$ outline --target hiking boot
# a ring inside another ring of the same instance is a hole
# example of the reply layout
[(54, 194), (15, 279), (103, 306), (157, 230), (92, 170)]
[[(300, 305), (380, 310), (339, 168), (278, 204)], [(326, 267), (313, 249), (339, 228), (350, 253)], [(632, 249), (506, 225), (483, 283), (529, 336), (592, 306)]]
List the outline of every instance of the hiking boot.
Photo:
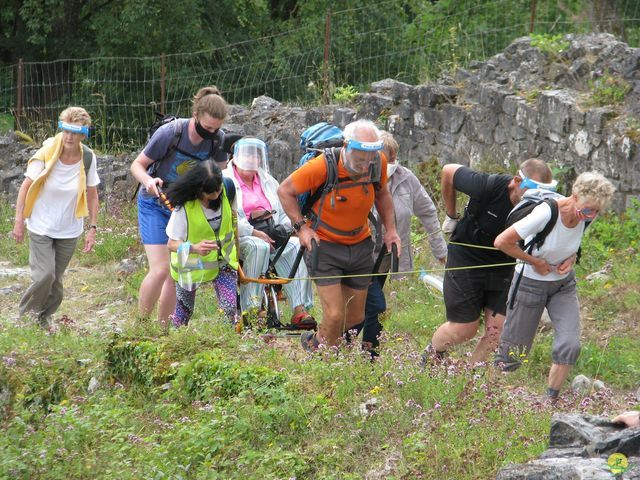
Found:
[(445, 351), (440, 352), (435, 350), (431, 343), (429, 343), (421, 355), (420, 368), (424, 370), (428, 365), (441, 362), (447, 355), (447, 352)]
[(37, 319), (39, 327), (48, 332), (52, 332), (51, 316), (39, 315)]
[(310, 331), (311, 332), (305, 332), (300, 335), (300, 340), (302, 348), (306, 351), (310, 353), (314, 352), (318, 349), (319, 343), (316, 337), (314, 332)]

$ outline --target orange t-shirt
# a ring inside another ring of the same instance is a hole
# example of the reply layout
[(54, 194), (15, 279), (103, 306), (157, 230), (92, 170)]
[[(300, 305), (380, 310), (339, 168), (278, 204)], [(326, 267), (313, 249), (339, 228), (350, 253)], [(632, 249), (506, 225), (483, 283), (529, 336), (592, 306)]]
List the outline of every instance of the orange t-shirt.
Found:
[[(375, 196), (374, 184), (349, 186), (349, 182), (341, 182), (338, 189), (328, 193), (325, 197), (320, 216), (323, 222), (338, 230), (351, 231), (362, 228), (356, 235), (341, 235), (325, 228), (320, 224), (317, 230), (319, 239), (338, 244), (351, 245), (361, 242), (371, 235), (368, 223), (368, 214), (374, 204)], [(298, 193), (313, 192), (323, 185), (327, 177), (326, 161), (322, 153), (293, 172), (291, 178), (295, 189)], [(387, 180), (387, 159), (381, 151), (380, 155), (381, 163), (380, 184), (381, 188), (386, 188)], [(338, 163), (338, 178), (344, 178), (350, 176), (340, 159)], [(314, 212), (318, 212), (320, 200), (313, 207)]]

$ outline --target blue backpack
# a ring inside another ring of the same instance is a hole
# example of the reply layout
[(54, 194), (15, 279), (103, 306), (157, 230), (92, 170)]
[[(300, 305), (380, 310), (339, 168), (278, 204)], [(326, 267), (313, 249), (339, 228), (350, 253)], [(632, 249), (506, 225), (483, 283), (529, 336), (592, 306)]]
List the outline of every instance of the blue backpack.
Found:
[(342, 130), (335, 126), (324, 122), (320, 122), (308, 128), (301, 134), (300, 145), (301, 149), (305, 152), (299, 161), (298, 168), (317, 156), (323, 152), (327, 161), (327, 179), (324, 185), (313, 193), (309, 191), (298, 195), (298, 201), (302, 215), (307, 216), (310, 211), (312, 206), (319, 200), (322, 195), (328, 193), (334, 188), (338, 181), (337, 174), (337, 159), (332, 148), (338, 148), (342, 146), (344, 141)]

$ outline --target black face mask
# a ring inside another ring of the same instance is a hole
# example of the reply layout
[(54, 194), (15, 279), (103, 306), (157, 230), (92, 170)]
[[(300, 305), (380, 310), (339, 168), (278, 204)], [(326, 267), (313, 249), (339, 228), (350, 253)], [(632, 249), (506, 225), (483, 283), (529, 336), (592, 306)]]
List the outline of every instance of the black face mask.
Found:
[(198, 135), (202, 138), (206, 140), (210, 140), (214, 139), (218, 131), (218, 129), (217, 129), (213, 132), (211, 132), (203, 127), (197, 119), (195, 123), (195, 128)]

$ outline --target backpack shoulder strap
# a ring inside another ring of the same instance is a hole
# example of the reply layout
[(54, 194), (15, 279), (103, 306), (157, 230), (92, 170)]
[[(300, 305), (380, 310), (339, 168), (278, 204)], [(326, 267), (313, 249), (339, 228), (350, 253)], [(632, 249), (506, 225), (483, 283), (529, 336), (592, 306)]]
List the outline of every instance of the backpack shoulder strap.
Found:
[[(216, 152), (222, 144), (220, 140), (220, 135), (216, 134), (212, 140), (211, 139), (211, 144), (209, 154), (209, 158), (213, 159)], [(225, 131), (221, 130), (220, 131), (224, 133), (224, 132)]]
[(306, 216), (319, 199), (331, 191), (336, 185), (338, 181), (337, 168), (337, 163), (335, 149), (331, 148), (324, 151), (325, 163), (327, 174), (326, 178), (323, 184), (319, 187), (309, 196), (300, 212), (305, 216)]
[(324, 190), (327, 190), (327, 193), (334, 188), (338, 182), (338, 167), (339, 151), (336, 155), (336, 149), (334, 146), (333, 148), (329, 148), (324, 151), (327, 168), (327, 178), (324, 185)]
[(84, 165), (85, 175), (89, 175), (88, 174), (93, 158), (93, 151), (87, 146), (83, 144), (82, 143), (83, 157), (83, 163)]
[(320, 203), (317, 214), (313, 215), (312, 229), (317, 229), (320, 221), (320, 217), (326, 195), (334, 189), (339, 181), (337, 172), (338, 170), (335, 148), (329, 148), (324, 150), (325, 165), (327, 172), (325, 181), (309, 198), (306, 203), (302, 213), (305, 215), (312, 212), (313, 204), (314, 206), (319, 199)]
[(223, 183), (229, 203), (233, 203), (236, 193), (235, 185), (232, 179), (227, 177), (223, 177)]
[(497, 180), (499, 176), (498, 174), (492, 174), (488, 176), (484, 191), (483, 192), (481, 202), (482, 208), (485, 209), (490, 202), (491, 199), (493, 198), (491, 194), (495, 187)]
[[(530, 254), (532, 253), (534, 246), (541, 247), (544, 241), (555, 225), (558, 218), (558, 206), (556, 200), (549, 198), (543, 200), (540, 203), (544, 202), (548, 204), (551, 210), (551, 217), (543, 229), (539, 232), (536, 235), (533, 239), (524, 246), (523, 250), (525, 250)], [(523, 275), (524, 269), (523, 267), (518, 274), (511, 292), (511, 297), (508, 308), (513, 309), (517, 292)]]
[(558, 217), (558, 207), (557, 202), (553, 199), (549, 198), (542, 200), (541, 204), (543, 202), (549, 205), (551, 212), (551, 217), (547, 223), (541, 231), (536, 234), (532, 240), (525, 245), (525, 249), (529, 249), (530, 254), (533, 250), (534, 245), (539, 249), (543, 245), (546, 238), (551, 231), (554, 227), (557, 221)]

